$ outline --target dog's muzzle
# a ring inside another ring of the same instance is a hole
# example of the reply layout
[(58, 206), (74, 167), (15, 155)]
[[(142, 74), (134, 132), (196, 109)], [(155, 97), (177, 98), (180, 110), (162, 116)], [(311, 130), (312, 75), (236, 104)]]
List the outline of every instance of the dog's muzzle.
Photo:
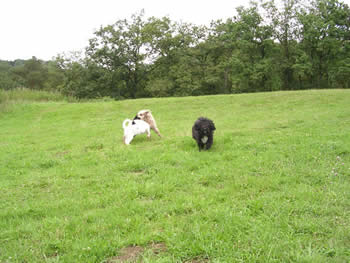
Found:
[(202, 143), (206, 143), (208, 141), (208, 137), (206, 136), (205, 136), (201, 138)]

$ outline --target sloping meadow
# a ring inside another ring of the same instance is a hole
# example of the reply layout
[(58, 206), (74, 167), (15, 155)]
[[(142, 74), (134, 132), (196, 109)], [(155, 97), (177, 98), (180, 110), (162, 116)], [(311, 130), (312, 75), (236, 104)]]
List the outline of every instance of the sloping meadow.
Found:
[[(145, 99), (118, 101), (73, 103), (63, 102), (36, 102), (16, 105), (9, 111), (0, 114), (0, 262), (291, 262), (347, 262), (350, 256), (350, 163), (350, 90), (315, 90), (313, 91), (264, 93), (177, 98)], [(147, 140), (146, 135), (137, 135), (128, 147), (122, 143), (123, 130), (121, 126), (124, 119), (133, 118), (140, 109), (151, 109), (163, 138), (159, 138), (152, 130), (151, 140)], [(194, 122), (200, 116), (208, 117), (215, 122), (214, 144), (210, 150), (199, 152), (196, 143), (191, 137), (191, 129)]]

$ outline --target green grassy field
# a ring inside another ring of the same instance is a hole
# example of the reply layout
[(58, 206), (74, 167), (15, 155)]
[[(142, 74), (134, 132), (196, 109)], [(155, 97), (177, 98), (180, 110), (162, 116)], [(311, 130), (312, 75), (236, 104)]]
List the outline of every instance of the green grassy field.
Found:
[[(0, 113), (0, 262), (245, 262), (350, 262), (350, 90), (315, 90), (313, 91), (265, 93), (177, 98), (147, 99), (119, 101), (72, 103), (61, 101), (16, 103)], [(149, 142), (144, 135), (137, 136), (128, 147), (122, 144), (122, 121), (135, 115), (138, 110), (151, 108), (164, 139), (153, 133)], [(215, 122), (216, 128), (212, 150), (200, 153), (191, 135), (191, 127), (198, 116), (206, 116)]]

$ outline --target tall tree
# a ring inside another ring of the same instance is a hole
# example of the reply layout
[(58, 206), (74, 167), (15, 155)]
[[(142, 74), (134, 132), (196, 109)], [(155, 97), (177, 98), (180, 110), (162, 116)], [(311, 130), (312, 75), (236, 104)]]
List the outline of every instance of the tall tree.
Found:
[(349, 52), (350, 48), (350, 10), (347, 5), (336, 0), (314, 0), (310, 6), (302, 10), (299, 17), (300, 22), (302, 26), (301, 37), (301, 49), (308, 59), (308, 62), (311, 67), (309, 70), (309, 87), (316, 88), (328, 88), (338, 84), (342, 87), (348, 87), (350, 76), (349, 60), (350, 54)]
[(228, 35), (234, 46), (230, 62), (232, 69), (232, 79), (234, 88), (234, 92), (249, 92), (273, 90), (275, 88), (272, 82), (273, 78), (274, 63), (273, 62), (274, 44), (272, 38), (272, 28), (264, 23), (262, 16), (258, 13), (258, 4), (252, 1), (250, 7), (248, 8), (241, 7), (237, 8), (237, 15), (229, 24), (230, 31)]
[(155, 20), (151, 23), (148, 23), (145, 28), (153, 28), (153, 33), (155, 29), (157, 33), (150, 36), (162, 35), (152, 39), (150, 43), (152, 46), (154, 63), (148, 65), (148, 76), (147, 91), (152, 96), (179, 96), (192, 95), (198, 91), (202, 77), (199, 77), (200, 74), (206, 74), (200, 68), (200, 55), (196, 46), (205, 39), (206, 27), (197, 26), (187, 23), (173, 23), (169, 20)]
[(299, 0), (281, 0), (282, 7), (278, 8), (274, 0), (270, 0), (262, 5), (266, 12), (266, 17), (270, 20), (272, 28), (274, 29), (273, 33), (275, 38), (279, 42), (280, 46), (280, 61), (278, 62), (282, 80), (282, 89), (287, 90), (294, 89), (294, 71), (295, 58), (297, 43), (299, 32), (298, 14), (299, 10)]
[(131, 21), (126, 20), (118, 20), (115, 24), (104, 27), (95, 32), (95, 38), (91, 39), (87, 52), (88, 57), (98, 65), (108, 70), (112, 77), (112, 87), (118, 87), (117, 82), (124, 81), (126, 89), (124, 96), (135, 98), (139, 96), (145, 96), (145, 88), (149, 73), (155, 60), (162, 54), (167, 51), (167, 39), (170, 33), (170, 22), (168, 18), (157, 19), (153, 17), (145, 20), (143, 10), (140, 14), (131, 16)]

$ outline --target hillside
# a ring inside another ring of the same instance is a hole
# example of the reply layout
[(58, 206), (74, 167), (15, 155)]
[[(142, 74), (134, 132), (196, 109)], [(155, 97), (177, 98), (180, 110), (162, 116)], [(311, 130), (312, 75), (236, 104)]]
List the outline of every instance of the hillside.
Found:
[[(0, 116), (0, 262), (125, 262), (129, 260), (141, 260), (149, 262), (347, 262), (350, 256), (350, 198), (350, 90), (313, 90), (301, 91), (194, 97), (70, 103), (62, 101), (15, 104)], [(128, 147), (122, 144), (122, 121), (126, 118), (133, 118), (140, 109), (151, 109), (164, 138), (160, 138), (153, 132), (149, 142), (144, 135), (137, 136)], [(191, 127), (198, 116), (206, 116), (215, 122), (216, 128), (212, 150), (200, 153), (191, 135)]]

